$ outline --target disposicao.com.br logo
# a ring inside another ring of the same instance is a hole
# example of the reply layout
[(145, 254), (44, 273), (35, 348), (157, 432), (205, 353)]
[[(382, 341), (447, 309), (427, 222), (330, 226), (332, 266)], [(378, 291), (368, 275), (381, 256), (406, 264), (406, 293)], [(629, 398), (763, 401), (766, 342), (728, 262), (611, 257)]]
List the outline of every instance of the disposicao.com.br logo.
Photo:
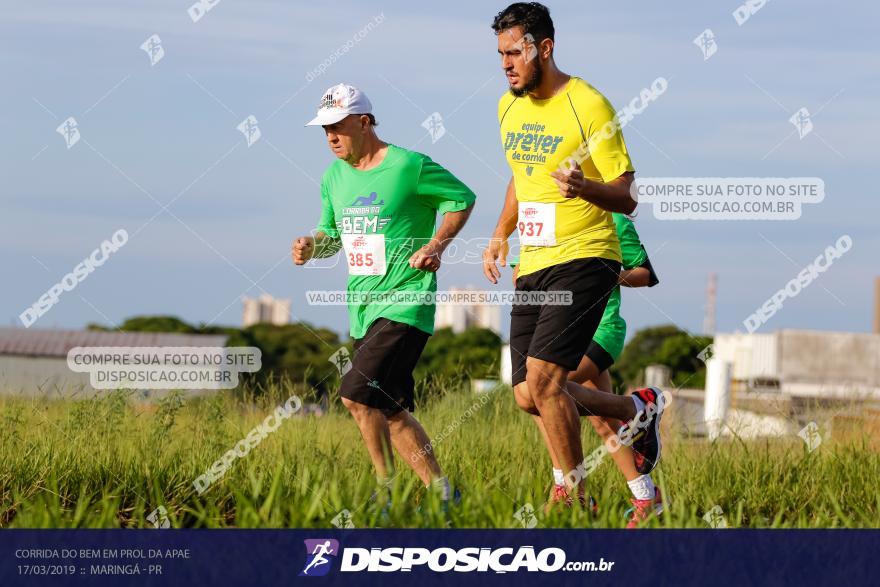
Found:
[[(414, 567), (421, 567), (434, 572), (484, 572), (505, 573), (521, 571), (540, 572), (573, 571), (610, 571), (615, 563), (602, 558), (598, 561), (567, 561), (565, 551), (560, 548), (545, 548), (537, 552), (533, 546), (522, 546), (517, 548), (505, 547), (498, 548), (478, 547), (453, 548), (443, 547), (432, 549), (416, 547), (399, 547), (369, 548), (349, 547), (343, 549), (339, 572), (411, 572)], [(328, 539), (305, 540), (307, 552), (306, 564), (300, 576), (324, 576), (330, 569), (331, 560), (327, 557), (339, 555), (339, 545), (337, 541)]]

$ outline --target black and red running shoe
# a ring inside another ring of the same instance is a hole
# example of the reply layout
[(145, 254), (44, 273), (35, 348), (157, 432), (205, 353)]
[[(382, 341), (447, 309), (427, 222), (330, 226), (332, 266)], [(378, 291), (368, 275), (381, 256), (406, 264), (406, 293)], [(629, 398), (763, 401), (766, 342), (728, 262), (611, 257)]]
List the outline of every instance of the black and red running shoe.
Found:
[(648, 474), (654, 469), (660, 458), (661, 450), (660, 427), (660, 421), (665, 405), (665, 400), (662, 391), (654, 386), (634, 391), (633, 395), (639, 398), (646, 405), (645, 410), (637, 413), (634, 419), (626, 423), (620, 428), (618, 435), (622, 443), (630, 445), (635, 453), (635, 464), (637, 471), (641, 474)]

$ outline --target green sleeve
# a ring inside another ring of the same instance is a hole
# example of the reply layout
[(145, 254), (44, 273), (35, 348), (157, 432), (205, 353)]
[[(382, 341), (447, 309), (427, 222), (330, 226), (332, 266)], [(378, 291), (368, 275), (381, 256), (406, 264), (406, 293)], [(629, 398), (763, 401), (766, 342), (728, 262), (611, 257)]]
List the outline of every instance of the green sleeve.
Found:
[(612, 215), (620, 243), (623, 269), (629, 270), (644, 265), (648, 258), (645, 250), (641, 243), (637, 232), (632, 222), (626, 215), (618, 213), (613, 213)]
[(519, 255), (513, 255), (508, 258), (507, 263), (510, 268), (513, 269), (519, 264)]
[(326, 188), (326, 184), (322, 179), (321, 188), (321, 194), (322, 206), (320, 219), (315, 231), (323, 232), (332, 238), (339, 239), (339, 234), (335, 219), (335, 214)]
[(417, 192), (421, 199), (431, 207), (437, 210), (442, 214), (465, 210), (473, 204), (476, 198), (475, 194), (462, 182), (446, 169), (428, 157), (424, 156), (418, 180)]

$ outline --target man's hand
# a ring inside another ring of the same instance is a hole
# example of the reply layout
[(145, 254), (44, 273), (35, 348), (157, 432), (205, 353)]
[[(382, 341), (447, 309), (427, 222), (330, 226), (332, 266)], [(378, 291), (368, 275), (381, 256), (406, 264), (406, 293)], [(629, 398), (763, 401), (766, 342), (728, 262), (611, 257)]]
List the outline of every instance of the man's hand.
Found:
[(303, 265), (312, 258), (315, 252), (315, 238), (310, 236), (296, 238), (292, 245), (291, 252), (292, 258), (295, 265)]
[(435, 243), (431, 242), (422, 247), (413, 254), (409, 260), (409, 264), (412, 268), (429, 272), (435, 272), (441, 267), (441, 259), (442, 249)]
[(575, 167), (562, 170), (557, 170), (551, 173), (551, 177), (553, 177), (559, 188), (561, 195), (566, 198), (582, 197), (584, 193), (586, 184), (590, 180), (586, 179), (580, 167)]
[(581, 198), (607, 211), (628, 214), (632, 214), (638, 204), (629, 192), (634, 179), (634, 172), (625, 172), (613, 180), (605, 183), (589, 179), (585, 177), (580, 167), (575, 166), (557, 170), (551, 173), (558, 186), (563, 198)]
[(488, 280), (494, 284), (498, 283), (501, 273), (496, 264), (497, 260), (502, 267), (506, 266), (506, 260), (509, 250), (508, 239), (492, 238), (483, 253), (483, 271)]

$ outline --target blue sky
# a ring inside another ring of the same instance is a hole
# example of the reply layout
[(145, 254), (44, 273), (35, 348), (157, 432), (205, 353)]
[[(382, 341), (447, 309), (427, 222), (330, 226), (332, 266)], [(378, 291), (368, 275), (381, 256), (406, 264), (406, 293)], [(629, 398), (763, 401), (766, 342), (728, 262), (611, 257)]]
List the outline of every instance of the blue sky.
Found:
[[(344, 307), (308, 308), (303, 293), (308, 289), (344, 289), (344, 268), (305, 271), (289, 262), (290, 240), (312, 229), (319, 215), (318, 179), (332, 159), (320, 129), (304, 128), (325, 88), (342, 80), (362, 87), (372, 99), (383, 139), (425, 152), (467, 182), (478, 195), (477, 207), (461, 238), (487, 237), (493, 228), (509, 174), (497, 132), (496, 103), (505, 88), (490, 22), (503, 3), (445, 2), (441, 4), (335, 2), (331, 11), (318, 3), (221, 0), (196, 23), (187, 14), (188, 1), (158, 1), (130, 6), (119, 2), (3, 2), (0, 6), (0, 62), (4, 81), (0, 95), (0, 201), (0, 256), (8, 271), (0, 295), (7, 325), (120, 227), (130, 232), (131, 241), (40, 319), (34, 327), (79, 328), (90, 322), (115, 323), (135, 314), (175, 314), (188, 321), (238, 325), (242, 295), (270, 294), (291, 298), (294, 317), (343, 332), (348, 328)], [(622, 311), (631, 329), (671, 322), (692, 331), (701, 330), (707, 273), (718, 273), (717, 330), (743, 330), (742, 321), (842, 234), (851, 235), (853, 248), (762, 327), (870, 331), (880, 206), (867, 175), (877, 160), (879, 63), (875, 28), (880, 12), (875, 3), (853, 1), (846, 9), (815, 1), (773, 0), (739, 26), (732, 15), (739, 2), (552, 2), (558, 66), (598, 87), (618, 109), (662, 75), (669, 89), (623, 130), (638, 176), (821, 177), (826, 185), (825, 201), (806, 207), (799, 221), (672, 221), (655, 219), (649, 206), (641, 206), (636, 222), (662, 283), (651, 290), (625, 291)], [(441, 269), (440, 286), (488, 286), (477, 265), (455, 264)], [(381, 14), (385, 19), (310, 83), (305, 76)], [(813, 113), (814, 132), (799, 140), (788, 118), (803, 106)], [(70, 115), (77, 119), (82, 140), (68, 150), (55, 128)], [(448, 133), (434, 144), (420, 123), (435, 110), (442, 115)], [(236, 127), (248, 115), (256, 116), (263, 137), (249, 148)], [(719, 51), (707, 61), (692, 40), (708, 27), (714, 32)], [(153, 33), (160, 36), (165, 56), (153, 67), (140, 45)]]

